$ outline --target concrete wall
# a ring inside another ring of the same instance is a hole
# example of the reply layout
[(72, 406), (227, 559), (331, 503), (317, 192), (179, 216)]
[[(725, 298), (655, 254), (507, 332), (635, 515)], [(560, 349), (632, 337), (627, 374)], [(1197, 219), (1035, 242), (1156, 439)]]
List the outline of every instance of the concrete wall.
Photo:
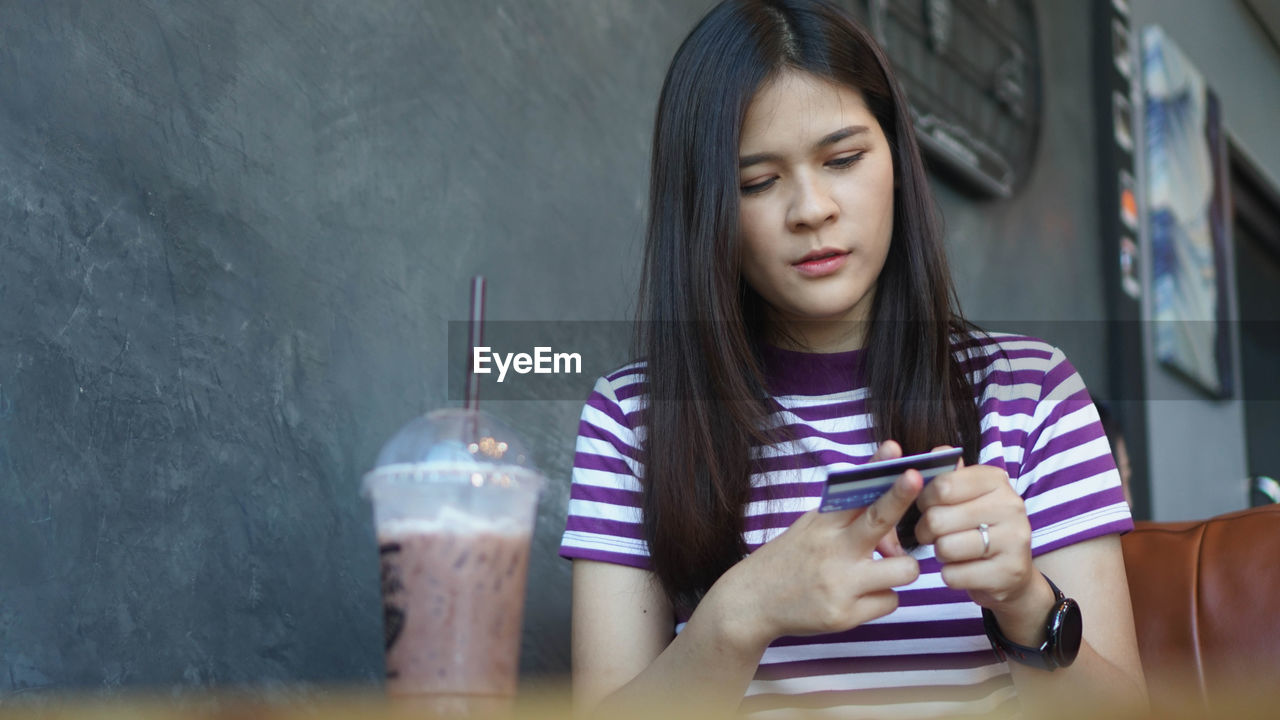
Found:
[[(667, 62), (706, 3), (563, 1), (288, 0), (268, 3), (6, 0), (0, 7), (0, 539), (0, 701), (71, 688), (252, 686), (280, 690), (312, 683), (378, 683), (383, 674), (377, 551), (359, 483), (385, 439), (417, 413), (448, 404), (445, 375), (465, 359), (447, 355), (447, 324), (468, 318), (468, 277), (487, 274), (491, 319), (627, 319), (635, 287), (653, 110)], [(551, 481), (540, 508), (521, 666), (527, 674), (567, 672), (569, 564), (557, 557), (577, 418), (593, 379), (582, 379), (576, 390), (550, 402), (488, 403), (487, 408), (522, 429)], [(628, 348), (605, 336), (585, 339), (577, 351), (620, 365)]]

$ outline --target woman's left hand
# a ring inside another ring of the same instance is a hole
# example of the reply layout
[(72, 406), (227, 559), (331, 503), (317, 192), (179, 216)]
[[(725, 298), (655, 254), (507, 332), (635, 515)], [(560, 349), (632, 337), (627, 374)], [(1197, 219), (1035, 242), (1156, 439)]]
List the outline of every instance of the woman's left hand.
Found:
[(959, 469), (935, 477), (923, 490), (916, 501), (922, 514), (916, 528), (916, 536), (921, 544), (933, 544), (943, 580), (949, 588), (966, 590), (974, 602), (995, 612), (998, 617), (1007, 615), (1018, 618), (1029, 614), (1044, 619), (1038, 607), (1044, 603), (1044, 592), (1051, 603), (1052, 594), (1033, 565), (1030, 546), (1031, 530), (1023, 500), (1012, 487), (1004, 470), (988, 465), (964, 466), (962, 459)]

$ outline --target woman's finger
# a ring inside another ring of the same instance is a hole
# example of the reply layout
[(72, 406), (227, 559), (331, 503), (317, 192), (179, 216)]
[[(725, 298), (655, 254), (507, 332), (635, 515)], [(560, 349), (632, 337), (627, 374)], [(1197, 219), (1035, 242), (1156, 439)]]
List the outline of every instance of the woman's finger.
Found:
[(984, 465), (961, 467), (937, 476), (920, 493), (919, 504), (922, 512), (936, 506), (956, 505), (970, 501), (1009, 485), (1007, 474), (1001, 469)]
[(884, 557), (896, 557), (905, 555), (906, 552), (902, 546), (896, 528), (884, 536), (877, 544), (875, 549)]
[(853, 520), (849, 526), (856, 547), (868, 553), (878, 544), (885, 535), (895, 530), (898, 522), (919, 495), (923, 482), (921, 474), (915, 470), (909, 470), (896, 478), (890, 489), (881, 496), (860, 515)]
[(980, 523), (971, 529), (955, 532), (938, 537), (934, 543), (935, 557), (944, 564), (986, 559), (993, 555), (1002, 535), (1005, 531), (1000, 524)]
[(1006, 495), (998, 491), (994, 491), (959, 505), (937, 505), (924, 509), (916, 527), (916, 538), (923, 544), (937, 544), (942, 537), (959, 533), (971, 533), (970, 540), (981, 537), (976, 530), (984, 522), (990, 527), (1002, 526), (997, 535), (989, 534), (991, 548), (1029, 543), (1030, 533), (1024, 502), (1015, 494)]
[(852, 619), (856, 626), (871, 620), (888, 615), (898, 608), (899, 600), (897, 593), (891, 589), (867, 594), (860, 597)]
[(998, 602), (1003, 602), (1009, 596), (1025, 586), (1028, 579), (1036, 575), (1034, 568), (1029, 562), (1025, 564), (991, 559), (945, 564), (941, 567), (940, 574), (945, 585), (950, 588), (988, 596)]
[(858, 577), (859, 595), (864, 595), (910, 584), (919, 577), (919, 564), (913, 557), (905, 556), (865, 562), (858, 567)]
[[(895, 529), (885, 534), (877, 544), (875, 549), (884, 557), (897, 557), (907, 554), (902, 546)], [(902, 449), (899, 443), (893, 440), (886, 440), (878, 446), (869, 462), (874, 462), (895, 459), (902, 457)]]
[(878, 446), (875, 452), (868, 462), (873, 462), (898, 458), (902, 456), (902, 449), (899, 443), (893, 440), (886, 440)]
[(1004, 513), (993, 509), (990, 504), (976, 500), (957, 505), (940, 505), (924, 508), (916, 527), (916, 537), (921, 544), (936, 544), (940, 538), (950, 534), (977, 528), (983, 522), (993, 524), (999, 520), (995, 515)]

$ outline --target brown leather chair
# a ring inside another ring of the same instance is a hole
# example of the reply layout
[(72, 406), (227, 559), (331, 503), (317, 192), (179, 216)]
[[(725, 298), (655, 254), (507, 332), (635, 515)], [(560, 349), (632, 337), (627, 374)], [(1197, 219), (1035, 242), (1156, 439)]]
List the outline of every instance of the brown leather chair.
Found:
[(1141, 521), (1122, 541), (1141, 657), (1151, 694), (1153, 717), (1195, 714), (1194, 704), (1208, 712), (1238, 703), (1242, 694), (1258, 693), (1280, 681), (1280, 505), (1267, 505), (1195, 522), (1162, 523)]

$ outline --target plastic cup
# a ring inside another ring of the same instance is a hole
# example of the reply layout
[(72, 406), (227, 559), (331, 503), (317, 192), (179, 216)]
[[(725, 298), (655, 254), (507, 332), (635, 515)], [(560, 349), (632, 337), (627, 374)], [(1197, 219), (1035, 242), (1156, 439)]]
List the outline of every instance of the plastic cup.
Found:
[(479, 411), (443, 409), (408, 424), (381, 452), (379, 466), (364, 477), (364, 490), (372, 502), (380, 555), (386, 649), (386, 685), (389, 695), (424, 700), (439, 714), (469, 714), (474, 708), (502, 709), (516, 692), (522, 619), (530, 548), (538, 494), (546, 480), (533, 468), (509, 429)]

